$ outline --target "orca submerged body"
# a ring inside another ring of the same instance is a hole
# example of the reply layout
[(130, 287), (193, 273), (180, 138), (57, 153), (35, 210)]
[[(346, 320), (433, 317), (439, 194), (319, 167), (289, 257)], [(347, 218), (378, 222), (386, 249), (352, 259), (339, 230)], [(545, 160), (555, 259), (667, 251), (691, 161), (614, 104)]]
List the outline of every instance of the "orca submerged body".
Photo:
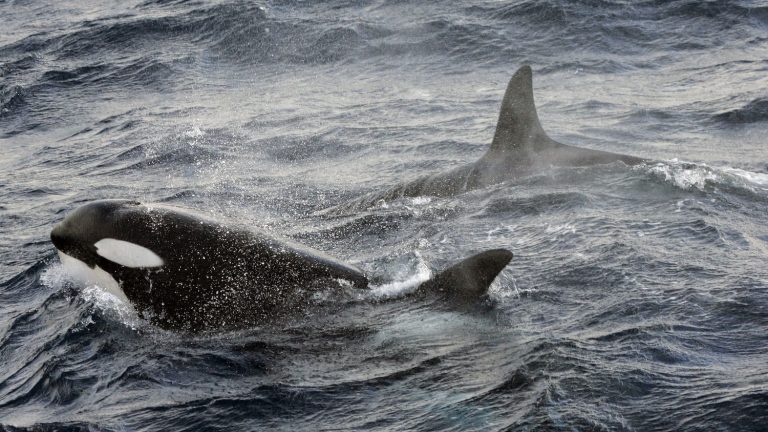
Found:
[(477, 161), (446, 172), (421, 177), (409, 182), (399, 184), (384, 192), (374, 192), (363, 196), (351, 202), (332, 209), (342, 209), (366, 207), (382, 199), (386, 200), (405, 196), (410, 197), (429, 195), (434, 196), (450, 196), (532, 174), (539, 170), (553, 166), (584, 166), (620, 162), (630, 165), (645, 163), (645, 159), (623, 154), (580, 148), (559, 143), (548, 136), (540, 124), (534, 101), (532, 83), (532, 69), (527, 64), (518, 69), (510, 80), (503, 98), (496, 129), (489, 151)]
[[(302, 309), (316, 289), (343, 280), (357, 288), (366, 288), (369, 280), (361, 270), (319, 251), (293, 242), (243, 228), (224, 225), (216, 221), (180, 208), (161, 205), (147, 205), (127, 200), (105, 200), (88, 203), (76, 209), (51, 231), (51, 237), (64, 265), (81, 275), (87, 273), (86, 282), (96, 284), (134, 306), (136, 310), (161, 327), (191, 331), (244, 328), (268, 323)], [(512, 252), (500, 249), (480, 253), (449, 268), (418, 288), (416, 292), (437, 294), (452, 303), (469, 302), (485, 293), (493, 280), (512, 258)]]

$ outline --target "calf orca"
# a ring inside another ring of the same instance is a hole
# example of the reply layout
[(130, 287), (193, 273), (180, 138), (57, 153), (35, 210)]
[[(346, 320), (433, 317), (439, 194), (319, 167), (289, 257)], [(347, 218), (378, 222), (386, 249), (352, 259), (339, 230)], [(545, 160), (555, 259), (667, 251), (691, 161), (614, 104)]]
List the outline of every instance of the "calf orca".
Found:
[(382, 199), (387, 200), (405, 196), (410, 197), (427, 195), (436, 196), (450, 196), (527, 175), (551, 166), (584, 166), (610, 163), (619, 161), (634, 166), (648, 161), (634, 156), (568, 146), (555, 141), (548, 136), (541, 126), (534, 101), (532, 83), (532, 68), (525, 64), (511, 77), (502, 101), (497, 127), (489, 150), (477, 161), (446, 172), (421, 177), (409, 182), (399, 184), (386, 191), (367, 194), (355, 200), (327, 210), (331, 211), (367, 207)]
[[(51, 239), (66, 267), (83, 276), (85, 282), (96, 284), (133, 305), (138, 312), (160, 327), (194, 332), (210, 330), (243, 328), (261, 325), (303, 309), (315, 289), (341, 279), (357, 288), (367, 288), (369, 281), (361, 270), (314, 249), (286, 240), (240, 227), (228, 226), (181, 208), (163, 205), (145, 205), (131, 200), (102, 200), (85, 204), (72, 212), (51, 231)], [(417, 288), (416, 293), (444, 298), (449, 304), (466, 304), (486, 293), (490, 284), (512, 258), (512, 253), (502, 248), (479, 253), (452, 266)]]

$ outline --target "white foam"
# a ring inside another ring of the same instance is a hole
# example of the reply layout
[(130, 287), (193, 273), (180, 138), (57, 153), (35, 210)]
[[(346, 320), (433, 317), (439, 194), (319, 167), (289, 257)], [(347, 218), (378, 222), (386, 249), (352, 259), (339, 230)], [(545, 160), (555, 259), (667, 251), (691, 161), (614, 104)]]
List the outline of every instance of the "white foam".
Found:
[(113, 298), (131, 308), (133, 308), (129, 300), (121, 288), (118, 282), (107, 272), (97, 266), (91, 268), (81, 261), (59, 251), (59, 255), (62, 265), (64, 279), (80, 284), (86, 288), (92, 287), (96, 287), (111, 297), (104, 297), (105, 301), (103, 305), (109, 306), (115, 303), (110, 299)]
[(417, 197), (411, 198), (411, 204), (419, 206), (428, 204), (432, 202), (432, 197), (426, 196), (419, 196), (421, 197)]
[(204, 131), (203, 131), (198, 127), (196, 126), (191, 129), (184, 132), (184, 135), (190, 138), (199, 138), (205, 135)]
[(683, 163), (676, 159), (658, 163), (650, 167), (649, 172), (665, 181), (673, 184), (680, 188), (688, 190), (692, 188), (703, 189), (708, 181), (717, 182), (721, 179), (713, 170), (705, 165), (698, 165), (690, 163)]
[[(518, 299), (525, 295), (537, 292), (538, 288), (518, 288), (516, 280), (510, 273), (505, 275), (499, 275), (492, 283), (489, 288), (488, 293), (496, 299), (500, 300), (502, 302), (507, 303)], [(511, 289), (506, 287), (507, 283), (511, 285)]]
[(98, 309), (114, 312), (117, 316), (118, 320), (132, 328), (137, 328), (140, 321), (137, 313), (130, 302), (125, 301), (96, 285), (93, 285), (85, 287), (82, 291), (82, 296), (84, 300), (95, 305)]
[(392, 282), (378, 286), (371, 286), (369, 294), (370, 297), (377, 300), (384, 300), (403, 296), (413, 292), (423, 283), (432, 277), (432, 273), (426, 263), (422, 258), (420, 254), (417, 253), (418, 262), (416, 272), (408, 277), (404, 280)]
[(486, 242), (489, 242), (503, 240), (507, 240), (515, 235), (516, 226), (512, 225), (503, 224), (491, 229), (486, 232)]
[(72, 280), (62, 263), (55, 263), (47, 267), (42, 273), (40, 279), (42, 284), (50, 288), (61, 288), (67, 281)]
[(571, 224), (561, 224), (557, 225), (547, 224), (545, 230), (546, 234), (575, 234), (576, 230), (575, 226)]
[[(49, 266), (41, 276), (41, 282), (45, 285), (52, 288), (60, 288), (67, 282), (74, 283), (82, 287), (81, 294), (84, 300), (92, 304), (100, 310), (112, 312), (117, 316), (118, 320), (135, 329), (140, 321), (136, 311), (115, 280), (110, 275), (107, 279), (101, 273), (108, 274), (98, 267), (92, 269), (82, 262), (59, 251), (61, 263)], [(87, 317), (82, 325), (86, 328), (92, 321), (92, 317)]]
[(649, 167), (648, 172), (653, 175), (686, 190), (694, 188), (703, 190), (708, 183), (715, 184), (729, 184), (753, 190), (768, 190), (768, 174), (755, 172), (729, 167), (714, 168), (704, 164), (697, 164), (673, 159), (668, 161), (658, 163)]
[(736, 168), (729, 168), (727, 167), (722, 170), (729, 174), (733, 175), (742, 179), (754, 185), (768, 188), (768, 173), (758, 173), (744, 170)]

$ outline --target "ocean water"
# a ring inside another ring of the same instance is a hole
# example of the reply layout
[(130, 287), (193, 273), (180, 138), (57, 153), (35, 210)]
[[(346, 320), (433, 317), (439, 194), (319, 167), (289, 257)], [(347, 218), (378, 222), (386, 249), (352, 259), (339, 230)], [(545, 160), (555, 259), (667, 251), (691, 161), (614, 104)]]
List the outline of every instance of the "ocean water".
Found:
[[(754, 431), (768, 429), (768, 8), (763, 1), (556, 0), (526, 1), (152, 1), (0, 0), (0, 430), (449, 430)], [(51, 227), (79, 204), (100, 198), (128, 198), (190, 207), (219, 219), (285, 235), (356, 264), (380, 281), (368, 293), (298, 322), (221, 334), (183, 335), (154, 328), (97, 287), (81, 287), (69, 281), (48, 238)], [(617, 164), (577, 168), (553, 168), (453, 197), (401, 198), (332, 216), (322, 210), (401, 182), (475, 161), (488, 149), (507, 79), (524, 63), (533, 66), (535, 94), (543, 126), (554, 139), (573, 145), (640, 156), (655, 161), (634, 167)], [(472, 253), (496, 247), (510, 248), (516, 256), (493, 285), (488, 299), (469, 311), (455, 311), (403, 297), (411, 288), (436, 270)]]

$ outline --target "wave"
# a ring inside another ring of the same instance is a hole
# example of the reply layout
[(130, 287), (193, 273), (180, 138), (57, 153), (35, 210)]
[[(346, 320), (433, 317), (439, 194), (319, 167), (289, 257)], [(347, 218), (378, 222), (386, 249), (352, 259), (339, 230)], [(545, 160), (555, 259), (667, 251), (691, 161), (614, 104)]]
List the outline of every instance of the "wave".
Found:
[(637, 169), (643, 170), (652, 176), (665, 182), (685, 190), (697, 189), (701, 191), (710, 191), (713, 186), (728, 186), (752, 192), (765, 193), (768, 189), (768, 173), (753, 172), (731, 167), (716, 168), (703, 164), (690, 163), (674, 159), (669, 161), (663, 162), (648, 166), (642, 166)]
[(588, 195), (578, 192), (562, 192), (560, 193), (546, 193), (528, 197), (503, 197), (494, 199), (483, 206), (481, 215), (484, 217), (496, 217), (501, 214), (507, 217), (538, 216), (560, 212), (566, 212), (575, 211), (589, 203), (590, 199)]
[[(0, 47), (0, 58), (4, 59), (5, 74), (17, 75), (39, 63), (39, 58), (52, 57), (60, 64), (76, 64), (73, 69), (49, 69), (38, 82), (66, 86), (82, 84), (141, 85), (163, 84), (201, 58), (247, 66), (257, 64), (326, 64), (367, 61), (377, 57), (396, 59), (404, 55), (441, 56), (463, 59), (474, 64), (501, 64), (539, 57), (548, 58), (546, 72), (577, 68), (593, 72), (616, 73), (639, 68), (654, 68), (652, 63), (625, 58), (628, 54), (645, 52), (649, 49), (699, 49), (723, 45), (713, 32), (680, 34), (686, 20), (701, 19), (714, 23), (691, 25), (694, 29), (708, 28), (725, 20), (739, 26), (739, 37), (754, 37), (755, 24), (764, 25), (765, 9), (728, 1), (728, 7), (701, 5), (697, 2), (676, 2), (673, 6), (662, 2), (643, 2), (628, 9), (623, 3), (607, 1), (581, 1), (574, 4), (550, 0), (543, 2), (524, 1), (496, 6), (473, 6), (449, 12), (440, 17), (414, 21), (398, 19), (382, 22), (364, 20), (339, 22), (324, 14), (312, 15), (302, 3), (290, 4), (290, 8), (269, 8), (249, 2), (236, 1), (207, 6), (185, 2), (148, 2), (138, 7), (156, 12), (139, 17), (131, 13), (84, 21), (63, 31), (38, 33)], [(578, 61), (560, 59), (560, 54), (576, 47), (601, 53), (599, 60), (588, 56)], [(396, 4), (387, 6), (401, 12), (405, 5)], [(127, 59), (121, 62), (105, 61), (116, 57)], [(17, 83), (26, 88), (33, 84)], [(520, 33), (529, 35), (521, 40)], [(738, 119), (744, 115), (733, 113)]]
[[(126, 15), (86, 21), (65, 34), (36, 34), (0, 48), (0, 57), (11, 57), (15, 55), (52, 55), (60, 61), (92, 60), (102, 54), (129, 56), (137, 63), (160, 63), (155, 59), (178, 59), (174, 47), (184, 51), (190, 43), (207, 49), (207, 55), (242, 64), (265, 63), (323, 63), (339, 61), (352, 55), (358, 47), (364, 45), (360, 31), (353, 26), (331, 26), (312, 20), (284, 19), (268, 17), (265, 8), (253, 3), (240, 1), (189, 10), (182, 7), (174, 14), (164, 13), (159, 16), (141, 17)], [(360, 26), (361, 30), (370, 34), (366, 26)], [(133, 67), (146, 67), (135, 63)]]
[(21, 418), (16, 421), (12, 415), (10, 418), (5, 419), (4, 423), (0, 423), (0, 428), (13, 432), (54, 432), (64, 430), (74, 432), (91, 432), (105, 429), (96, 424), (92, 423), (72, 421), (74, 422), (36, 422), (31, 424), (27, 423), (28, 419)]
[(758, 98), (751, 101), (743, 107), (723, 112), (713, 116), (713, 119), (720, 122), (728, 124), (737, 124), (752, 123), (768, 121), (768, 97)]
[(19, 85), (8, 85), (0, 84), (0, 118), (12, 115), (20, 109), (24, 105), (26, 101), (25, 97), (27, 93), (23, 87)]
[(472, 6), (466, 9), (467, 14), (495, 21), (501, 26), (513, 24), (527, 29), (529, 42), (517, 41), (518, 46), (537, 41), (539, 45), (551, 44), (557, 47), (554, 51), (558, 53), (572, 48), (600, 52), (603, 59), (608, 52), (624, 56), (628, 54), (641, 54), (645, 51), (667, 49), (676, 51), (697, 50), (722, 46), (722, 40), (715, 34), (728, 34), (742, 38), (759, 38), (761, 29), (768, 20), (768, 8), (761, 6), (751, 6), (737, 0), (718, 2), (681, 1), (673, 2), (654, 0), (635, 2), (629, 8), (625, 2), (606, 0), (584, 0), (572, 2), (554, 0), (538, 1), (529, 0), (490, 6)]
[(24, 55), (17, 59), (4, 62), (5, 63), (0, 64), (0, 77), (6, 78), (22, 74), (34, 68), (39, 62), (39, 57), (34, 55)]
[(166, 80), (173, 78), (174, 69), (172, 65), (149, 57), (140, 57), (123, 65), (111, 64), (96, 64), (77, 68), (70, 70), (49, 70), (44, 73), (31, 88), (34, 91), (47, 90), (53, 88), (58, 89), (72, 87), (86, 87), (92, 90), (95, 85), (104, 85), (113, 86), (118, 85), (122, 87), (133, 85), (142, 86), (149, 86), (155, 84), (161, 84)]
[[(122, 92), (133, 87), (152, 88), (165, 92), (171, 86), (167, 85), (175, 78), (175, 67), (164, 62), (145, 57), (141, 57), (123, 65), (100, 63), (68, 69), (48, 69), (31, 81), (27, 77), (22, 84), (12, 84), (22, 80), (16, 77), (11, 77), (8, 84), (0, 84), (0, 118), (14, 119), (14, 123), (7, 123), (8, 129), (3, 136), (9, 137), (33, 130), (41, 126), (61, 125), (66, 123), (66, 116), (61, 112), (70, 110), (70, 102), (118, 87)], [(63, 94), (71, 100), (66, 104), (59, 104), (55, 101), (62, 98)], [(32, 114), (32, 120), (28, 119), (28, 114)]]
[[(186, 125), (175, 133), (153, 139), (151, 142), (123, 147), (124, 143), (120, 142), (119, 145), (106, 145), (103, 150), (112, 154), (87, 171), (89, 175), (112, 174), (123, 172), (160, 169), (199, 170), (210, 167), (235, 155), (248, 142), (248, 138), (226, 129), (213, 129), (205, 130), (195, 127), (190, 128)], [(99, 135), (109, 132), (121, 131), (130, 134), (139, 122), (136, 118), (140, 111), (133, 110), (103, 119), (73, 135), (80, 136), (90, 134)]]

